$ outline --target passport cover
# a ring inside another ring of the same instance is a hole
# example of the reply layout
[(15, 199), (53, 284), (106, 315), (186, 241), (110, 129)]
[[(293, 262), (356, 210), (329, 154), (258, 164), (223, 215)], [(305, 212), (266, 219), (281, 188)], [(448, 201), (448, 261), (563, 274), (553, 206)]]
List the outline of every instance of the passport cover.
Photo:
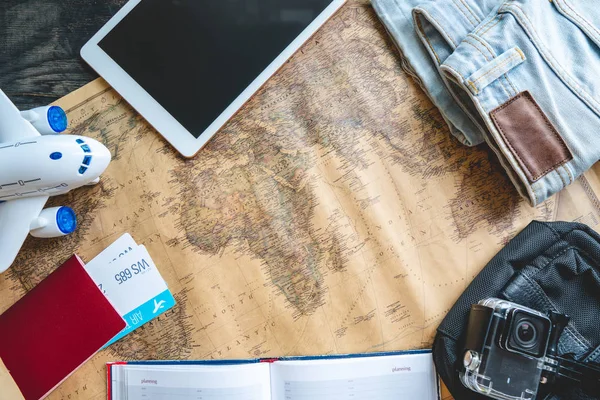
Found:
[(38, 400), (44, 397), (91, 357), (126, 326), (125, 322), (102, 293), (87, 273), (81, 260), (75, 255), (0, 316), (0, 357), (15, 382), (26, 400)]

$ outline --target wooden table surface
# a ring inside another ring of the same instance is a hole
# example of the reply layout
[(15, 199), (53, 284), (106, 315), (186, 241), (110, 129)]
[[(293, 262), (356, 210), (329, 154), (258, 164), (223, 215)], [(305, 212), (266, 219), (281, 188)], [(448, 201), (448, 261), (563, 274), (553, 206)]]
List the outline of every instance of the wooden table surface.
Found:
[(128, 0), (1, 0), (0, 5), (0, 87), (20, 109), (27, 109), (48, 104), (80, 87), (99, 76), (81, 59), (79, 52), (81, 48), (119, 9)]

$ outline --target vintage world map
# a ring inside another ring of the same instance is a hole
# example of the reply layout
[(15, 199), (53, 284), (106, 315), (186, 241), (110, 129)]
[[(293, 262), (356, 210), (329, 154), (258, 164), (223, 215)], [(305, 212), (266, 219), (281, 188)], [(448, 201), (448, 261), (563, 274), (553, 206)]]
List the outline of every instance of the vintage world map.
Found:
[(49, 397), (53, 399), (105, 399), (105, 361), (150, 359), (219, 359), (384, 351), (430, 347), (438, 324), (463, 290), (492, 256), (532, 220), (577, 220), (596, 227), (600, 220), (597, 167), (558, 196), (533, 209), (518, 195), (492, 154), (484, 148), (466, 148), (453, 139), (437, 110), (401, 66), (400, 56), (366, 1), (351, 1), (285, 65), (194, 159), (183, 159), (101, 79), (58, 101), (68, 111), (71, 127), (68, 133), (90, 136), (102, 141), (113, 153), (113, 161), (100, 184), (51, 200), (50, 205), (70, 205), (78, 212), (80, 228), (72, 237), (49, 240), (29, 239), (12, 268), (0, 278), (0, 312), (4, 311), (75, 252), (88, 262), (126, 231), (147, 248), (179, 303), (174, 309), (96, 355)]

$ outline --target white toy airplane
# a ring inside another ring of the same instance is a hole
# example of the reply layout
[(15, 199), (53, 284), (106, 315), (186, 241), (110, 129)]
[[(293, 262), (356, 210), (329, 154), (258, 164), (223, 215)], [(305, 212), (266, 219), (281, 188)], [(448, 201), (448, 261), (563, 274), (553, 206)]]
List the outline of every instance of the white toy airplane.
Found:
[(65, 113), (60, 107), (52, 106), (38, 108), (21, 113), (0, 89), (0, 274), (8, 269), (14, 261), (28, 234), (41, 238), (59, 237), (72, 233), (77, 225), (75, 213), (71, 208), (65, 207), (43, 208), (49, 197), (64, 194), (75, 188), (98, 183), (100, 176), (108, 166), (111, 160), (111, 154), (105, 146), (91, 138), (69, 135), (56, 135), (67, 129), (67, 118)]

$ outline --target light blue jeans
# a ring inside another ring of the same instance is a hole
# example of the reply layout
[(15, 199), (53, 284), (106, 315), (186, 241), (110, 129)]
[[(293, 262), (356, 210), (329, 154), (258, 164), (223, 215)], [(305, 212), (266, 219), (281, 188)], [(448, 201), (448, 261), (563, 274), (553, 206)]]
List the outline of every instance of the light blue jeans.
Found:
[(473, 145), (486, 141), (497, 155), (520, 193), (535, 206), (570, 184), (600, 158), (600, 97), (600, 4), (586, 0), (373, 0), (375, 9), (433, 102), (439, 107), (454, 134), (465, 144)]

